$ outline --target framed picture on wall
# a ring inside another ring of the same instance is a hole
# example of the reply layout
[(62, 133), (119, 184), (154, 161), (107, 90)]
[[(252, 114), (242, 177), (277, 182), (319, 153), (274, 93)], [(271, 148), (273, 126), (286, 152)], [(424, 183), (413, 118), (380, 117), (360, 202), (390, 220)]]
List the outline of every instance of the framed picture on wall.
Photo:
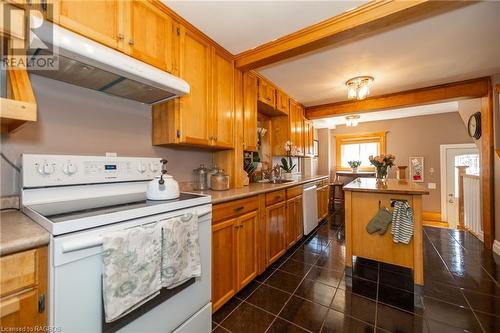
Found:
[(414, 182), (424, 182), (424, 157), (409, 157), (410, 176), (410, 180)]
[(318, 157), (319, 147), (319, 141), (317, 140), (313, 140), (313, 153), (314, 157)]

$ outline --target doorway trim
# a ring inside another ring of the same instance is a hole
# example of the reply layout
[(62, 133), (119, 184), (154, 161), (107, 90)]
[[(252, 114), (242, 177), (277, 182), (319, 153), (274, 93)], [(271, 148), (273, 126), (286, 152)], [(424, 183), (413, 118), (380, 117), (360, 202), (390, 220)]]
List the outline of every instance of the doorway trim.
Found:
[(464, 144), (444, 144), (440, 145), (440, 189), (441, 195), (440, 193), (441, 199), (441, 220), (448, 222), (446, 200), (447, 202), (447, 189), (446, 185), (447, 179), (446, 156), (447, 149), (459, 149), (463, 148), (464, 149), (473, 148), (477, 149), (480, 154), (480, 148), (474, 143), (466, 143)]

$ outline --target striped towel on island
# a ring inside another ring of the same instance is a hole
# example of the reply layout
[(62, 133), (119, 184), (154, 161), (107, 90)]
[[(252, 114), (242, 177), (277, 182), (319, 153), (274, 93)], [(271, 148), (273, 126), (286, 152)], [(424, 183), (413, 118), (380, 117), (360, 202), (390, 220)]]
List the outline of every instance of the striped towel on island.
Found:
[(393, 241), (396, 243), (401, 243), (408, 244), (413, 236), (413, 211), (407, 202), (399, 201), (394, 201), (394, 208), (392, 220), (392, 228), (391, 232), (393, 236)]

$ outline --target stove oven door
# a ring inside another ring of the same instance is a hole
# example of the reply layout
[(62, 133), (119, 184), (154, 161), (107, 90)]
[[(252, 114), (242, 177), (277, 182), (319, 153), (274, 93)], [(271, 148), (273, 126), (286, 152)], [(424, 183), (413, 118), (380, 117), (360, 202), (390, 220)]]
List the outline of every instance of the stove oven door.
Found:
[[(205, 327), (202, 331), (209, 332), (211, 325), (210, 316), (199, 316), (200, 310), (210, 308), (211, 288), (211, 205), (205, 205), (194, 208), (132, 220), (103, 227), (56, 237), (51, 244), (52, 258), (50, 274), (50, 325), (65, 332), (100, 332), (104, 331), (135, 332), (171, 332), (185, 323), (200, 320), (196, 327)], [(177, 293), (151, 308), (145, 313), (132, 317), (109, 330), (103, 323), (101, 277), (101, 235), (106, 232), (124, 229), (161, 220), (193, 211), (195, 208), (199, 215), (199, 237), (202, 271), (202, 276), (191, 281)]]

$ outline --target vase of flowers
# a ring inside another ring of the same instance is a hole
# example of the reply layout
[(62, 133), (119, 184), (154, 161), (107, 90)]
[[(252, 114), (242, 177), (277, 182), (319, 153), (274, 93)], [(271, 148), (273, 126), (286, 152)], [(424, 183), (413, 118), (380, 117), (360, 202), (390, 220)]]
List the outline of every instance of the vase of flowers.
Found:
[(282, 158), (280, 167), (284, 172), (284, 178), (288, 180), (292, 179), (292, 173), (293, 169), (297, 166), (293, 164), (292, 157), (294, 148), (291, 142), (292, 141), (286, 141), (284, 145), (284, 148), (287, 156)]
[(357, 173), (359, 165), (360, 166), (362, 162), (363, 161), (355, 160), (351, 160), (353, 161), (348, 161), (348, 164), (351, 168), (353, 172), (353, 173)]
[(383, 181), (387, 180), (388, 172), (391, 167), (394, 166), (395, 156), (392, 154), (380, 154), (382, 155), (374, 156), (369, 156), (369, 160), (371, 164), (375, 166), (376, 170), (376, 177), (377, 181)]

